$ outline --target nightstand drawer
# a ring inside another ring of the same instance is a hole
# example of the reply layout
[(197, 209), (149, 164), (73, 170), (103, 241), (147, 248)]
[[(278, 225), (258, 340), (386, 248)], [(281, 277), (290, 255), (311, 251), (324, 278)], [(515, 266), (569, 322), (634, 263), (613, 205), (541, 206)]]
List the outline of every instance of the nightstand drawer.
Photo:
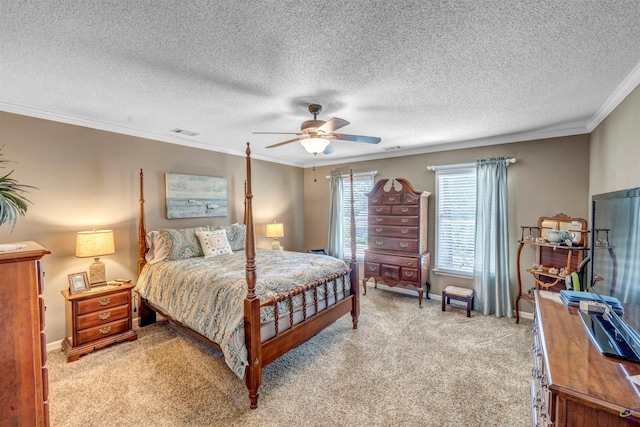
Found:
[(129, 304), (130, 294), (130, 290), (123, 290), (123, 291), (105, 295), (98, 295), (94, 298), (83, 300), (77, 302), (77, 310), (76, 314), (79, 315), (127, 304)]
[(76, 320), (76, 327), (80, 330), (104, 324), (108, 323), (128, 317), (130, 308), (130, 305), (123, 305), (114, 308), (86, 314), (78, 316)]
[(81, 345), (90, 342), (111, 336), (129, 330), (129, 319), (126, 318), (118, 321), (109, 323), (91, 328), (78, 331), (77, 335), (78, 339), (77, 345)]

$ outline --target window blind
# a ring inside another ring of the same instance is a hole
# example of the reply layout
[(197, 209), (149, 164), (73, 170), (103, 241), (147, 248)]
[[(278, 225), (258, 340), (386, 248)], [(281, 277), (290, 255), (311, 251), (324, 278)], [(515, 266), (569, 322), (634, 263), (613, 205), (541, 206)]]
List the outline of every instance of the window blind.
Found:
[[(371, 173), (353, 175), (354, 208), (356, 231), (356, 259), (360, 261), (364, 260), (364, 252), (367, 248), (368, 238), (368, 201), (367, 194), (372, 190), (374, 182), (374, 174)], [(349, 175), (343, 175), (343, 192), (342, 196), (343, 206), (343, 230), (344, 256), (346, 260), (350, 260), (352, 252), (351, 243), (351, 213), (350, 209), (351, 203), (351, 192), (349, 179)]]
[(457, 275), (469, 276), (473, 275), (475, 236), (476, 202), (476, 168), (474, 163), (472, 166), (436, 170), (436, 254), (435, 267), (439, 272)]

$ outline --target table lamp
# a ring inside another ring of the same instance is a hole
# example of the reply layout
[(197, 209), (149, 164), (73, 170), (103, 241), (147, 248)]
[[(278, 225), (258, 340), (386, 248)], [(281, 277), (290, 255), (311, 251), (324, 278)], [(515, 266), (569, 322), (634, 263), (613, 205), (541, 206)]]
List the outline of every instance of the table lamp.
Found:
[(77, 233), (76, 248), (76, 257), (94, 257), (94, 262), (89, 267), (89, 286), (95, 286), (106, 285), (106, 276), (105, 265), (100, 260), (99, 256), (112, 254), (115, 253), (113, 230), (95, 230), (93, 231), (82, 231)]
[(276, 223), (275, 221), (271, 224), (267, 224), (266, 228), (266, 232), (265, 234), (267, 238), (274, 238), (272, 245), (272, 250), (280, 250), (280, 242), (278, 241), (278, 237), (284, 237), (283, 224), (281, 223)]

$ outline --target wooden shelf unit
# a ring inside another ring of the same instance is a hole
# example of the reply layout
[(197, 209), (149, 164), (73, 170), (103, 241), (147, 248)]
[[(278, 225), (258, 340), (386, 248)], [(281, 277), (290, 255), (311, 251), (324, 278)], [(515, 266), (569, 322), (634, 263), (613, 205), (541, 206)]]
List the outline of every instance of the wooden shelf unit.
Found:
[[(520, 316), (519, 309), (519, 304), (522, 299), (533, 304), (535, 300), (532, 290), (546, 290), (558, 292), (565, 288), (565, 277), (557, 273), (550, 273), (548, 268), (566, 269), (568, 275), (577, 271), (580, 264), (584, 258), (584, 253), (590, 249), (586, 246), (588, 233), (586, 220), (582, 218), (572, 218), (560, 213), (552, 217), (539, 217), (537, 226), (521, 226), (521, 233), (517, 255), (517, 267), (518, 293), (515, 299), (516, 323), (519, 323)], [(533, 287), (523, 292), (521, 254), (525, 246), (535, 248), (535, 263), (543, 267), (540, 271), (530, 268), (525, 269), (533, 279)], [(578, 239), (574, 239), (571, 246), (558, 243), (551, 243), (546, 239), (548, 231), (553, 229), (570, 231), (579, 234)]]

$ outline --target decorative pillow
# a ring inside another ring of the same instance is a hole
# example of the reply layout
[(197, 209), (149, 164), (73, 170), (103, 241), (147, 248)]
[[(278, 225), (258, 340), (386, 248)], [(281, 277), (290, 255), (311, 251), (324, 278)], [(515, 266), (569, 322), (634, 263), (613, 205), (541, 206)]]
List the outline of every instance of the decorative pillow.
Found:
[(167, 254), (166, 259), (171, 260), (187, 259), (189, 258), (203, 256), (203, 251), (196, 235), (196, 231), (206, 231), (207, 227), (194, 227), (196, 228), (182, 229), (163, 229), (159, 230), (160, 237), (164, 244)]
[(146, 242), (148, 250), (145, 256), (146, 261), (150, 264), (154, 264), (163, 260), (167, 258), (167, 251), (163, 241), (160, 235), (159, 231), (153, 230), (155, 231), (148, 232), (146, 236)]
[(233, 251), (244, 249), (245, 245), (246, 235), (246, 226), (236, 223), (229, 226), (210, 226), (210, 230), (220, 230), (224, 229), (226, 233), (230, 246)]
[(199, 241), (203, 249), (205, 258), (209, 258), (224, 254), (231, 254), (233, 253), (226, 235), (226, 232), (223, 228), (222, 230), (206, 231), (197, 231), (196, 234)]

